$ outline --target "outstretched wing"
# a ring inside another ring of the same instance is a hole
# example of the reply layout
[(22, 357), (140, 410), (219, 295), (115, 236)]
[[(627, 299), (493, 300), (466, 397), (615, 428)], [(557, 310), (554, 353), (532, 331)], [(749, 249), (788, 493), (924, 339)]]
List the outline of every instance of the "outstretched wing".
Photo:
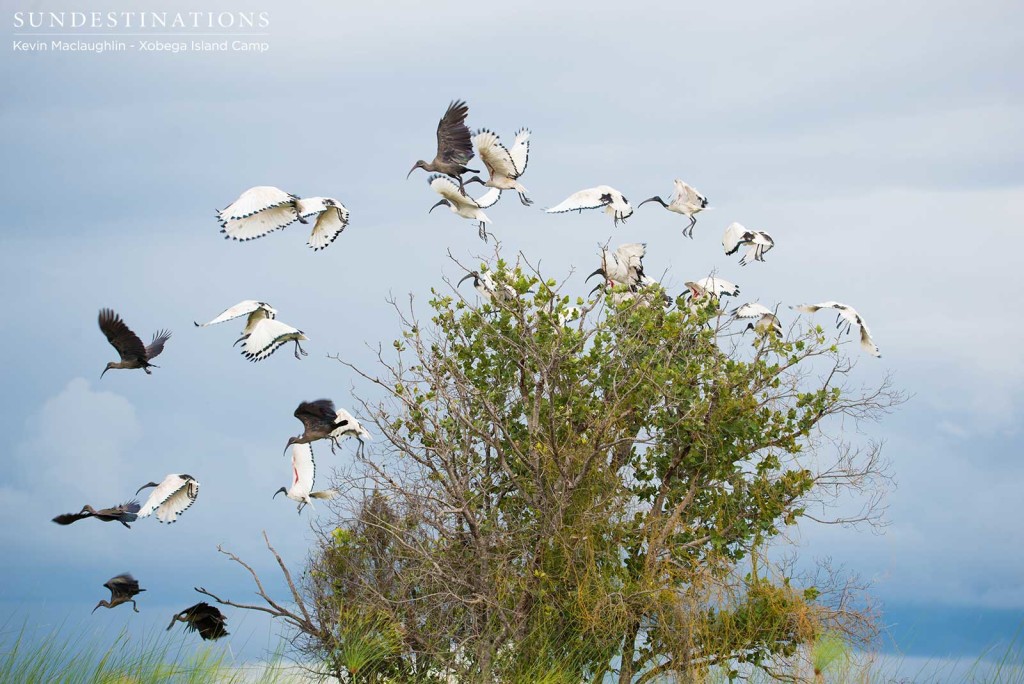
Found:
[(117, 351), (123, 361), (133, 360), (142, 361), (147, 360), (147, 351), (140, 338), (128, 328), (119, 315), (112, 310), (106, 308), (100, 310), (98, 320), (99, 327), (110, 343)]
[(311, 444), (292, 444), (292, 465), (293, 477), (291, 489), (295, 494), (309, 494), (312, 490), (315, 477), (315, 463)]
[(138, 513), (139, 518), (147, 517), (156, 511), (156, 517), (160, 522), (169, 524), (175, 522), (178, 516), (190, 507), (195, 501), (198, 495), (199, 484), (195, 479), (184, 475), (170, 474), (156, 487)]
[(472, 139), (468, 128), (465, 123), (468, 112), (468, 107), (464, 101), (458, 100), (452, 102), (444, 115), (439, 122), (437, 130), (437, 157), (445, 162), (465, 165), (474, 156)]
[(734, 309), (732, 313), (736, 318), (758, 318), (765, 315), (773, 315), (773, 312), (764, 305), (756, 302), (746, 303)]
[(306, 430), (316, 430), (326, 426), (332, 426), (336, 424), (336, 410), (333, 401), (326, 399), (322, 399), (310, 402), (301, 402), (294, 412), (294, 416), (301, 421)]
[(253, 362), (263, 361), (281, 346), (289, 341), (307, 339), (302, 331), (275, 319), (261, 319), (254, 327), (249, 334), (243, 337), (242, 355)]
[(315, 250), (320, 250), (330, 245), (347, 226), (349, 221), (349, 212), (345, 207), (332, 199), (333, 205), (329, 206), (321, 213), (316, 222), (308, 241), (308, 246)]
[(197, 327), (205, 327), (225, 322), (244, 315), (250, 314), (260, 309), (265, 310), (273, 318), (276, 314), (276, 310), (266, 303), (253, 300), (245, 300), (227, 309), (215, 318), (205, 323), (201, 324), (194, 322)]
[(68, 525), (79, 520), (92, 516), (87, 512), (82, 513), (70, 513), (59, 515), (53, 518), (52, 521), (60, 525)]
[(528, 164), (529, 150), (529, 140), (531, 133), (528, 129), (524, 128), (516, 132), (514, 141), (512, 146), (508, 151), (516, 170), (516, 177), (521, 176), (524, 174)]
[(151, 342), (146, 348), (146, 354), (147, 360), (151, 360), (160, 354), (163, 350), (164, 344), (171, 336), (171, 331), (164, 329), (155, 333)]
[(476, 147), (479, 156), (484, 163), (492, 179), (497, 178), (516, 178), (519, 174), (508, 149), (501, 143), (498, 136), (490, 130), (482, 129), (473, 137), (473, 142)]
[(548, 208), (546, 213), (563, 213), (571, 211), (581, 211), (585, 209), (597, 209), (605, 207), (612, 203), (614, 199), (611, 193), (602, 191), (602, 188), (589, 188), (572, 194), (562, 202), (554, 207)]
[(259, 238), (289, 225), (298, 219), (298, 213), (292, 203), (267, 209), (242, 219), (232, 219), (222, 222), (222, 231), (226, 238), (243, 241)]
[(487, 208), (495, 204), (501, 196), (501, 189), (497, 188), (491, 188), (483, 195), (473, 201), (481, 208)]
[(233, 202), (224, 209), (217, 213), (222, 225), (230, 221), (239, 221), (273, 208), (292, 203), (299, 199), (298, 197), (272, 186), (256, 186), (245, 191)]
[(110, 590), (112, 600), (125, 596), (129, 598), (141, 592), (138, 581), (134, 579), (130, 573), (123, 573), (108, 580), (103, 586)]

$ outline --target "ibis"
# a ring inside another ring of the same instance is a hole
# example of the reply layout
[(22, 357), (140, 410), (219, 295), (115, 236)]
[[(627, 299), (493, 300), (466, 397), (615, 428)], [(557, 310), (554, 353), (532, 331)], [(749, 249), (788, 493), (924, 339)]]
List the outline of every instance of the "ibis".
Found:
[(92, 517), (104, 522), (118, 521), (130, 530), (130, 523), (136, 520), (141, 507), (138, 501), (133, 500), (113, 507), (96, 510), (87, 504), (83, 507), (79, 513), (70, 513), (59, 515), (51, 520), (56, 523), (62, 525), (69, 525), (79, 520)]
[(691, 186), (679, 179), (674, 179), (674, 192), (667, 204), (659, 195), (642, 201), (637, 207), (649, 202), (657, 202), (670, 211), (686, 216), (689, 220), (688, 226), (683, 229), (683, 235), (693, 239), (693, 232), (696, 222), (696, 214), (707, 208), (708, 202), (707, 198)]
[(333, 402), (328, 399), (322, 399), (310, 402), (301, 402), (294, 412), (294, 416), (302, 422), (304, 429), (303, 434), (296, 437), (290, 437), (285, 449), (294, 444), (305, 444), (322, 439), (330, 439), (332, 452), (336, 454), (335, 447), (338, 443), (338, 438), (336, 434), (339, 429), (348, 425), (348, 419), (338, 417), (338, 412)]
[(474, 156), (472, 138), (465, 121), (468, 114), (468, 106), (463, 100), (452, 101), (437, 126), (437, 148), (435, 157), (430, 163), (419, 159), (408, 172), (407, 177), (418, 168), (435, 173), (443, 174), (457, 180), (459, 192), (464, 192), (462, 174), (467, 172), (478, 173), (478, 170), (470, 169), (465, 166)]
[(243, 241), (259, 238), (287, 226), (296, 221), (307, 223), (306, 218), (299, 213), (300, 197), (272, 186), (257, 186), (244, 191), (236, 200), (216, 214), (226, 238)]
[(494, 132), (482, 128), (473, 138), (474, 145), (489, 174), (489, 180), (485, 182), (477, 175), (466, 180), (465, 184), (476, 182), (492, 188), (516, 191), (522, 204), (528, 206), (534, 203), (527, 195), (528, 191), (517, 181), (525, 172), (528, 163), (530, 131), (524, 128), (517, 131), (511, 148), (506, 148)]
[(493, 188), (477, 199), (467, 196), (448, 178), (442, 175), (432, 175), (428, 180), (430, 187), (444, 198), (432, 206), (428, 213), (439, 206), (446, 206), (454, 213), (463, 218), (478, 221), (478, 236), (486, 242), (488, 234), (486, 230), (486, 224), (491, 222), (483, 211), (497, 202), (501, 193), (501, 189)]
[(311, 444), (292, 444), (292, 485), (288, 488), (282, 487), (276, 491), (272, 498), (276, 498), (278, 494), (283, 493), (290, 499), (299, 503), (298, 508), (299, 514), (307, 504), (312, 508), (312, 499), (332, 499), (339, 493), (333, 489), (312, 492), (315, 476), (315, 464)]
[(308, 339), (301, 330), (276, 320), (277, 311), (267, 303), (254, 300), (245, 300), (226, 310), (212, 320), (202, 324), (194, 322), (197, 327), (205, 327), (234, 319), (244, 315), (248, 315), (246, 325), (235, 345), (243, 342), (242, 355), (254, 362), (266, 359), (281, 346), (290, 341), (295, 343), (295, 358), (308, 355), (298, 342)]
[(142, 340), (131, 330), (127, 326), (118, 314), (111, 309), (105, 308), (100, 310), (98, 320), (99, 327), (109, 342), (119, 354), (121, 360), (117, 362), (108, 362), (100, 378), (110, 369), (143, 369), (147, 374), (151, 374), (150, 368), (156, 366), (150, 362), (163, 351), (164, 344), (171, 337), (171, 331), (161, 330), (154, 334), (151, 342), (148, 346), (143, 344)]
[(816, 304), (804, 304), (791, 307), (799, 311), (812, 314), (821, 309), (828, 308), (835, 309), (837, 313), (836, 326), (840, 329), (845, 328), (844, 332), (848, 334), (854, 324), (860, 328), (860, 346), (866, 352), (876, 357), (881, 357), (880, 350), (873, 340), (869, 329), (860, 314), (851, 306), (836, 301), (827, 301)]
[(741, 246), (746, 246), (747, 248), (739, 263), (744, 266), (752, 261), (764, 261), (764, 254), (773, 248), (775, 242), (770, 235), (763, 231), (750, 231), (737, 222), (733, 222), (726, 228), (722, 242), (726, 255), (735, 254)]
[(332, 439), (336, 441), (346, 438), (354, 437), (360, 445), (357, 448), (356, 455), (361, 457), (365, 450), (365, 441), (372, 441), (373, 437), (360, 423), (354, 416), (344, 409), (339, 409), (336, 413), (336, 423), (341, 426), (337, 428), (331, 433)]
[(595, 287), (591, 293), (604, 286), (613, 287), (617, 285), (624, 285), (632, 289), (640, 284), (641, 280), (644, 276), (642, 261), (645, 255), (646, 243), (628, 243), (618, 246), (614, 252), (602, 247), (601, 266), (589, 275), (586, 280), (588, 281), (596, 275), (602, 275), (605, 282)]
[(596, 187), (582, 190), (574, 193), (558, 205), (547, 209), (547, 213), (564, 213), (572, 211), (581, 212), (586, 209), (603, 209), (605, 213), (613, 217), (614, 225), (626, 221), (633, 213), (633, 208), (621, 192), (607, 185), (601, 185)]
[(504, 283), (500, 285), (496, 284), (490, 272), (488, 271), (472, 271), (458, 281), (457, 286), (468, 279), (472, 278), (473, 286), (485, 301), (504, 302), (510, 301), (516, 297), (516, 291), (511, 285)]
[(168, 631), (179, 621), (185, 623), (187, 631), (198, 632), (202, 640), (215, 640), (230, 634), (226, 629), (226, 618), (219, 609), (204, 602), (200, 602), (173, 616), (167, 630)]
[(161, 483), (150, 482), (138, 489), (136, 494), (149, 487), (155, 487), (138, 513), (139, 518), (147, 517), (155, 512), (158, 520), (162, 523), (173, 524), (181, 514), (193, 505), (198, 495), (199, 483), (193, 476), (186, 474), (168, 474)]
[(138, 581), (133, 578), (131, 574), (127, 573), (123, 573), (108, 580), (103, 586), (111, 591), (111, 600), (100, 600), (92, 612), (94, 613), (99, 607), (113, 608), (124, 603), (132, 603), (134, 612), (139, 613), (136, 602), (133, 597), (146, 590), (140, 588)]
[(696, 281), (687, 281), (685, 284), (688, 289), (684, 294), (689, 298), (691, 311), (695, 308), (699, 301), (707, 299), (717, 305), (720, 297), (725, 296), (737, 296), (739, 292), (739, 287), (732, 283), (716, 276), (709, 276)]
[(307, 243), (314, 251), (319, 251), (330, 245), (347, 226), (349, 222), (349, 211), (336, 199), (324, 197), (313, 197), (299, 200), (297, 204), (300, 219), (317, 217)]
[(764, 335), (770, 333), (782, 337), (783, 331), (781, 323), (773, 311), (758, 302), (742, 304), (731, 312), (736, 319), (749, 319), (756, 318), (757, 320), (748, 324), (745, 330), (754, 330), (757, 334)]

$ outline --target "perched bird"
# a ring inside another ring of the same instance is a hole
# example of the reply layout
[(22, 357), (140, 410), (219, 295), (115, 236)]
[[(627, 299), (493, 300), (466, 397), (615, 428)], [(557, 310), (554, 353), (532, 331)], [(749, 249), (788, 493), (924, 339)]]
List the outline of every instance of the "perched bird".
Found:
[(186, 631), (198, 632), (201, 638), (205, 640), (215, 640), (229, 634), (226, 628), (226, 618), (219, 609), (204, 602), (200, 602), (174, 615), (167, 629), (168, 632), (178, 621), (186, 623)]
[(773, 248), (774, 242), (772, 238), (768, 233), (761, 231), (750, 231), (737, 222), (733, 222), (726, 228), (722, 242), (726, 255), (732, 255), (742, 246), (746, 245), (747, 249), (739, 262), (742, 267), (753, 261), (764, 261), (764, 254)]
[(278, 494), (285, 493), (288, 498), (299, 503), (298, 510), (300, 514), (304, 506), (308, 505), (312, 506), (312, 499), (330, 499), (337, 496), (338, 492), (334, 489), (312, 492), (315, 475), (315, 462), (310, 444), (293, 444), (292, 449), (292, 483), (290, 488), (282, 487), (276, 491), (272, 498), (276, 498)]
[(111, 594), (111, 598), (109, 602), (101, 599), (92, 612), (100, 607), (113, 608), (124, 603), (131, 603), (135, 612), (139, 612), (135, 601), (133, 597), (138, 594), (146, 590), (140, 589), (138, 581), (133, 578), (131, 574), (123, 573), (108, 580), (103, 586), (110, 590)]
[(506, 302), (510, 301), (516, 297), (516, 290), (510, 285), (506, 283), (499, 286), (495, 282), (489, 271), (472, 271), (458, 281), (457, 286), (463, 282), (471, 278), (473, 279), (473, 286), (485, 301)]
[(696, 281), (687, 281), (685, 284), (688, 289), (684, 294), (690, 299), (691, 308), (695, 306), (698, 301), (708, 297), (716, 303), (721, 296), (737, 296), (739, 293), (739, 287), (732, 283), (716, 276), (710, 276)]
[(338, 417), (338, 412), (333, 402), (328, 399), (322, 399), (310, 402), (301, 402), (295, 411), (293, 415), (303, 423), (304, 431), (302, 435), (289, 438), (285, 449), (294, 444), (305, 444), (322, 439), (330, 439), (332, 453), (336, 453), (335, 448), (338, 444), (338, 438), (335, 434), (338, 429), (348, 425), (348, 419)]
[(596, 187), (578, 191), (559, 204), (546, 210), (547, 213), (564, 213), (572, 211), (577, 211), (581, 212), (586, 209), (604, 209), (605, 213), (613, 217), (614, 225), (627, 220), (633, 213), (633, 208), (625, 197), (618, 190), (606, 185)]
[(748, 324), (745, 330), (753, 330), (760, 335), (771, 333), (781, 337), (783, 333), (782, 325), (775, 313), (760, 303), (754, 302), (744, 304), (734, 309), (731, 314), (738, 319), (745, 319), (756, 318), (757, 320)]
[(138, 514), (139, 518), (147, 517), (155, 511), (157, 519), (162, 523), (174, 523), (178, 517), (194, 503), (198, 495), (199, 483), (195, 478), (187, 474), (168, 474), (161, 483), (150, 482), (138, 489), (136, 494), (149, 487), (155, 487)]
[(437, 151), (434, 159), (428, 163), (420, 159), (414, 164), (407, 177), (418, 168), (448, 176), (457, 180), (459, 192), (464, 192), (462, 174), (467, 172), (478, 173), (478, 170), (470, 169), (465, 166), (474, 156), (472, 138), (465, 121), (468, 114), (468, 107), (464, 101), (457, 100), (451, 102), (446, 112), (439, 122), (437, 130)]
[(162, 352), (165, 342), (171, 337), (171, 331), (161, 330), (155, 333), (150, 344), (146, 347), (137, 335), (129, 329), (117, 313), (110, 309), (104, 308), (99, 311), (98, 323), (101, 330), (120, 356), (121, 362), (109, 362), (101, 374), (101, 378), (109, 369), (143, 369), (147, 374), (151, 374), (150, 367), (157, 367), (149, 362)]
[(299, 341), (308, 339), (302, 331), (276, 320), (277, 311), (267, 303), (254, 300), (245, 300), (226, 310), (209, 322), (201, 324), (194, 322), (197, 327), (204, 327), (231, 320), (244, 315), (248, 316), (246, 325), (235, 345), (243, 342), (242, 355), (254, 362), (264, 360), (285, 343), (291, 341), (296, 344), (295, 357), (298, 359), (308, 354), (301, 348)]
[(300, 219), (318, 216), (307, 243), (315, 251), (323, 249), (330, 245), (347, 226), (349, 222), (349, 211), (339, 202), (333, 198), (317, 197), (299, 199), (297, 206)]
[(657, 202), (670, 211), (686, 216), (689, 220), (688, 226), (683, 229), (683, 235), (692, 238), (694, 227), (696, 223), (696, 214), (706, 208), (708, 204), (707, 198), (691, 186), (677, 178), (674, 182), (674, 192), (667, 204), (659, 196), (655, 196), (641, 202), (638, 207), (649, 202)]
[(296, 221), (307, 223), (306, 218), (299, 213), (300, 197), (271, 186), (257, 186), (244, 191), (237, 199), (225, 208), (216, 213), (226, 238), (242, 241), (258, 238), (285, 227)]
[(844, 332), (848, 334), (853, 324), (860, 327), (860, 346), (866, 352), (876, 357), (881, 357), (880, 350), (873, 340), (869, 329), (861, 316), (853, 307), (834, 301), (828, 301), (816, 304), (806, 304), (790, 307), (801, 312), (812, 313), (824, 308), (831, 308), (837, 310), (837, 328), (845, 328)]
[(85, 505), (79, 513), (69, 513), (57, 516), (51, 520), (59, 525), (69, 525), (79, 520), (92, 517), (104, 522), (119, 521), (124, 527), (131, 529), (128, 523), (136, 521), (141, 507), (138, 501), (133, 500), (111, 508), (96, 510), (89, 505)]
[(360, 423), (360, 422), (345, 409), (339, 409), (336, 413), (336, 423), (342, 426), (331, 432), (331, 437), (336, 443), (344, 438), (354, 437), (358, 441), (359, 445), (357, 448), (356, 455), (361, 457), (365, 450), (365, 440), (372, 441), (373, 437)]
[(605, 281), (594, 288), (591, 293), (603, 287), (614, 287), (618, 285), (624, 285), (632, 289), (639, 285), (644, 275), (642, 262), (646, 249), (646, 243), (628, 243), (618, 246), (614, 252), (602, 247), (601, 266), (587, 277), (586, 282), (597, 275), (602, 275)]
[(433, 175), (427, 180), (434, 191), (441, 195), (443, 199), (434, 204), (428, 212), (432, 212), (437, 206), (446, 206), (454, 213), (463, 218), (478, 221), (478, 233), (480, 238), (486, 242), (488, 234), (485, 225), (491, 222), (482, 209), (490, 207), (497, 202), (501, 193), (501, 189), (493, 188), (479, 198), (475, 199), (466, 195), (449, 179), (441, 175)]
[(465, 180), (465, 184), (476, 182), (492, 188), (517, 191), (522, 204), (528, 206), (534, 203), (527, 196), (528, 190), (517, 181), (525, 172), (528, 163), (530, 131), (524, 128), (517, 131), (511, 148), (504, 148), (496, 134), (486, 129), (480, 130), (472, 139), (479, 156), (484, 163), (490, 176), (488, 181), (484, 182), (478, 175)]

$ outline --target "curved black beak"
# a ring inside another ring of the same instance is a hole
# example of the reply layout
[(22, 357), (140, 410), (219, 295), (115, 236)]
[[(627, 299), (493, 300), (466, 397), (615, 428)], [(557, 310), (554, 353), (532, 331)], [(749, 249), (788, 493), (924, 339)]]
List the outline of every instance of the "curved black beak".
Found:
[(406, 178), (408, 179), (413, 171), (415, 171), (418, 167), (419, 169), (419, 163), (415, 163), (417, 164), (414, 164), (410, 171), (408, 173)]
[(604, 285), (603, 283), (596, 286), (588, 293), (588, 297), (592, 295), (599, 290), (603, 289)]
[(467, 279), (474, 278), (476, 274), (474, 273), (469, 273), (458, 281), (457, 286), (457, 287), (467, 280)]
[(660, 204), (665, 205), (664, 201), (658, 196), (654, 196), (643, 201), (638, 204), (637, 208), (648, 202), (656, 201)]
[(101, 380), (104, 375), (110, 368), (108, 365), (101, 374), (100, 378)]
[(596, 275), (603, 275), (604, 273), (603, 268), (599, 268), (590, 274), (588, 276), (585, 280), (585, 282), (587, 282), (593, 277)]
[(149, 483), (142, 486), (137, 490), (136, 495), (144, 489), (150, 487), (156, 487), (158, 483), (152, 482)]
[(96, 610), (103, 605), (103, 601), (100, 601), (94, 608), (91, 612), (91, 613), (95, 613), (95, 609)]
[(272, 498), (276, 498), (277, 495), (283, 493), (287, 494), (287, 491), (285, 487), (281, 487), (280, 489), (275, 492)]
[(442, 199), (434, 205), (432, 206), (430, 210), (428, 210), (428, 213), (431, 213), (436, 207), (444, 205), (448, 205), (448, 200)]

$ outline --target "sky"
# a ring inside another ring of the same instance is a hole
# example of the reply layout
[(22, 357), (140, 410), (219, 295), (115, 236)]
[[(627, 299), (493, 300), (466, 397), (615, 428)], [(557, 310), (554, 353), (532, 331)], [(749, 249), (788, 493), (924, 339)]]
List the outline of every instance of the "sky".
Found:
[[(271, 494), (291, 476), (280, 448), (301, 427), (291, 414), (298, 402), (326, 396), (351, 409), (370, 389), (328, 353), (372, 369), (374, 348), (395, 338), (399, 325), (385, 299), (413, 294), (420, 311), (443, 276), (461, 275), (446, 252), (469, 264), (490, 253), (471, 222), (437, 210), (423, 171), (404, 177), (415, 160), (432, 157), (436, 122), (451, 99), (468, 100), (470, 128), (488, 127), (509, 140), (521, 125), (533, 130), (529, 170), (522, 179), (537, 204), (526, 209), (510, 194), (487, 212), (506, 256), (520, 252), (584, 294), (599, 242), (647, 242), (646, 267), (672, 289), (713, 269), (740, 285), (745, 299), (785, 305), (833, 299), (853, 304), (869, 323), (883, 358), (860, 357), (857, 376), (871, 383), (890, 373), (911, 400), (864, 434), (884, 442), (897, 487), (887, 498), (889, 526), (882, 530), (802, 526), (797, 542), (805, 558), (827, 558), (871, 581), (889, 638), (883, 648), (918, 658), (973, 657), (1012, 640), (1024, 621), (1021, 433), (1024, 323), (1010, 304), (1024, 282), (1015, 236), (1024, 218), (1024, 6), (1013, 2), (659, 3), (453, 3), (203, 2), (203, 9), (267, 11), (267, 53), (19, 53), (12, 48), (14, 12), (56, 9), (33, 0), (4, 0), (0, 137), (5, 160), (0, 187), (0, 280), (7, 315), (0, 420), (6, 455), (0, 462), (0, 601), (13, 624), (84, 625), (94, 633), (163, 629), (170, 614), (196, 602), (195, 585), (238, 599), (252, 598), (246, 574), (216, 551), (219, 543), (273, 577), (273, 561), (262, 547), (262, 529), (297, 570), (314, 539), (307, 516)], [(301, 225), (243, 245), (222, 239), (213, 213), (253, 185), (274, 185), (301, 196), (335, 196), (351, 211), (350, 227), (323, 253), (307, 249)], [(49, 522), (58, 513), (123, 501), (140, 485), (172, 473), (192, 473), (202, 482), (199, 500), (173, 527), (142, 519), (131, 530), (87, 520), (65, 529)], [(671, 192), (673, 178), (684, 178), (711, 199), (690, 241), (679, 234), (687, 220), (648, 204), (621, 227), (599, 212), (552, 216), (539, 211), (581, 188), (610, 184), (634, 201)], [(241, 299), (266, 300), (310, 338), (301, 362), (285, 347), (264, 363), (250, 365), (230, 346), (242, 324), (193, 328)], [(164, 326), (175, 332), (151, 377), (132, 370), (98, 375), (115, 354), (95, 325), (100, 307), (114, 307), (144, 340)], [(721, 233), (732, 220), (772, 233), (776, 243), (765, 263), (742, 267), (721, 252)], [(123, 609), (89, 615), (110, 576), (128, 570), (146, 587), (139, 616)], [(262, 620), (233, 610), (229, 618), (247, 651), (258, 655), (277, 633)], [(334, 456), (317, 449), (321, 473), (353, 459), (353, 443)], [(130, 4), (66, 2), (59, 10), (125, 10)]]

